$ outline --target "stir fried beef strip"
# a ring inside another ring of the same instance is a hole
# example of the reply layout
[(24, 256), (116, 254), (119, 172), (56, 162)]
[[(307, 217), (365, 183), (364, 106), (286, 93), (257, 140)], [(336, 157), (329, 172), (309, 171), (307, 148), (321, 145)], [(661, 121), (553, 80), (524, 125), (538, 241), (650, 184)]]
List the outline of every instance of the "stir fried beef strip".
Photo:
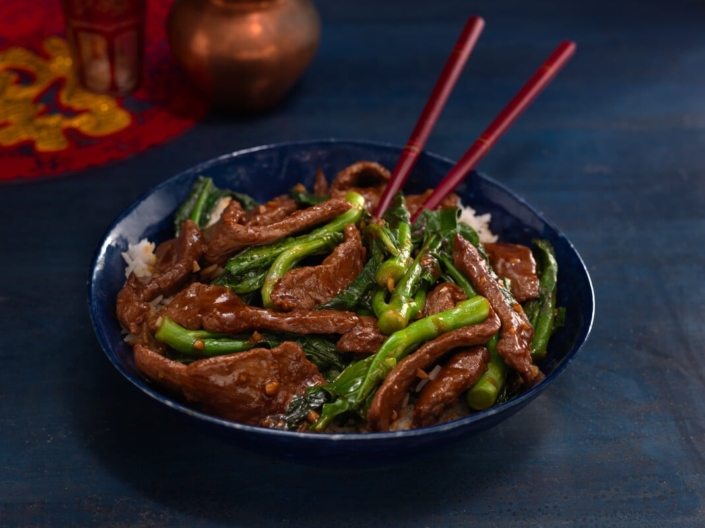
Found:
[(270, 296), (273, 303), (279, 310), (288, 311), (299, 309), (312, 310), (318, 306), (332, 299), (352, 282), (361, 272), (364, 264), (366, 250), (362, 243), (359, 230), (351, 224), (345, 227), (344, 239), (320, 265), (303, 267), (290, 270), (276, 282)]
[[(428, 197), (433, 193), (433, 189), (427, 189), (424, 193), (415, 195), (405, 195), (405, 203), (409, 213), (413, 216), (420, 206), (421, 207)], [(441, 203), (439, 206), (440, 209), (451, 207), (457, 207), (459, 204), (459, 197), (454, 193), (450, 193)]]
[(348, 192), (353, 191), (358, 193), (364, 197), (367, 211), (372, 213), (378, 204), (387, 183), (392, 176), (388, 169), (378, 163), (370, 161), (362, 161), (353, 164), (339, 172), (331, 184), (330, 191), (332, 197), (342, 197)]
[(160, 353), (142, 344), (136, 344), (133, 348), (134, 359), (136, 368), (148, 379), (173, 393), (182, 394), (187, 390), (186, 386), (188, 379), (186, 375), (187, 365), (169, 359)]
[(200, 229), (196, 223), (187, 219), (182, 225), (181, 231), (178, 237), (165, 242), (159, 245), (155, 252), (157, 260), (154, 273), (150, 279), (144, 286), (145, 300), (150, 300), (159, 295), (169, 296), (177, 292), (191, 277), (194, 272), (198, 270), (198, 263), (205, 250), (204, 239)]
[(132, 334), (136, 335), (140, 334), (142, 325), (146, 322), (152, 312), (149, 303), (160, 295), (168, 296), (173, 294), (187, 282), (198, 268), (198, 262), (205, 250), (205, 244), (199, 227), (192, 220), (186, 220), (182, 225), (181, 231), (178, 237), (160, 244), (156, 251), (157, 260), (154, 273), (149, 279), (140, 279), (133, 274), (128, 279), (127, 283), (118, 294), (116, 311), (118, 319), (128, 330)]
[(144, 326), (151, 314), (151, 308), (150, 304), (141, 298), (141, 283), (137, 276), (133, 274), (128, 279), (125, 285), (117, 295), (116, 314), (119, 321), (132, 335), (140, 335)]
[(236, 252), (250, 246), (257, 246), (266, 245), (286, 237), (314, 227), (336, 217), (350, 209), (351, 204), (342, 198), (334, 198), (308, 208), (295, 211), (281, 220), (268, 225), (250, 226), (243, 224), (245, 215), (240, 204), (234, 200), (226, 208), (218, 222), (207, 228), (204, 233), (207, 243), (205, 258), (207, 263), (223, 263)]
[(205, 411), (236, 422), (257, 426), (270, 415), (284, 413), (295, 396), (302, 396), (308, 388), (325, 382), (315, 365), (307, 359), (302, 348), (294, 342), (285, 342), (273, 349), (259, 348), (236, 354), (205, 359), (186, 365), (170, 360), (141, 345), (134, 346), (135, 363), (138, 369), (148, 378), (172, 391), (180, 393), (188, 400), (195, 402)]
[(426, 370), (453, 349), (462, 348), (485, 344), (501, 327), (500, 319), (494, 311), (490, 311), (488, 318), (480, 324), (465, 327), (446, 333), (435, 339), (426, 343), (417, 350), (398, 363), (387, 376), (375, 395), (367, 414), (367, 426), (372, 431), (388, 431), (392, 422), (401, 409), (406, 395), (414, 382), (418, 381), (418, 372)]
[(313, 187), (313, 194), (317, 196), (327, 196), (329, 193), (329, 185), (322, 169), (318, 168), (315, 175)]
[(303, 334), (344, 334), (354, 328), (359, 322), (360, 317), (351, 312), (328, 310), (311, 311), (307, 310), (296, 310), (285, 313), (247, 305), (239, 296), (227, 287), (197, 283), (193, 283), (178, 294), (151, 319), (151, 326), (154, 331), (159, 317), (168, 317), (178, 324), (190, 330), (202, 329), (214, 332), (224, 332), (234, 334), (258, 330), (266, 330), (288, 332)]
[(350, 352), (364, 354), (372, 354), (377, 352), (388, 336), (384, 334), (379, 330), (376, 317), (367, 316), (359, 316), (359, 321), (352, 329), (342, 335), (336, 344), (336, 349), (342, 352)]
[(490, 359), (490, 352), (484, 347), (478, 346), (454, 354), (446, 363), (436, 377), (424, 387), (415, 405), (412, 426), (417, 427), (424, 427), (437, 423), (441, 417), (445, 409), (458, 399), (462, 394), (475, 384), (486, 370)]
[(150, 327), (156, 332), (159, 318), (166, 317), (189, 330), (200, 330), (202, 326), (202, 316), (214, 310), (220, 310), (224, 304), (230, 309), (237, 306), (244, 309), (247, 305), (233, 292), (227, 287), (194, 282), (175, 295), (169, 304), (161, 308), (150, 320)]
[(283, 195), (274, 198), (265, 204), (260, 205), (252, 210), (245, 212), (244, 217), (244, 225), (255, 227), (256, 226), (267, 226), (277, 222), (281, 221), (299, 208), (295, 200), (287, 195)]
[(458, 285), (451, 283), (442, 283), (434, 288), (428, 295), (421, 316), (425, 317), (446, 311), (452, 309), (458, 302), (468, 299), (463, 290)]
[(537, 274), (536, 263), (530, 248), (523, 245), (507, 243), (486, 243), (484, 246), (491, 265), (499, 277), (509, 279), (512, 294), (519, 303), (539, 297), (539, 278)]
[(502, 329), (497, 346), (497, 351), (503, 358), (508, 366), (517, 371), (527, 384), (531, 381), (538, 371), (532, 364), (531, 353), (531, 343), (533, 336), (533, 330), (520, 304), (515, 301), (513, 306), (504, 295), (498, 282), (493, 276), (486, 261), (472, 244), (461, 237), (456, 235), (453, 252), (454, 265), (469, 278), (474, 286), (480, 294), (487, 298), (492, 307), (497, 313), (502, 323)]
[(234, 334), (257, 330), (266, 330), (288, 332), (303, 334), (343, 334), (355, 327), (359, 320), (359, 316), (352, 312), (329, 310), (294, 310), (290, 312), (277, 312), (267, 309), (244, 305), (234, 292), (233, 295), (237, 300), (226, 300), (202, 316), (203, 329), (214, 332), (224, 332)]

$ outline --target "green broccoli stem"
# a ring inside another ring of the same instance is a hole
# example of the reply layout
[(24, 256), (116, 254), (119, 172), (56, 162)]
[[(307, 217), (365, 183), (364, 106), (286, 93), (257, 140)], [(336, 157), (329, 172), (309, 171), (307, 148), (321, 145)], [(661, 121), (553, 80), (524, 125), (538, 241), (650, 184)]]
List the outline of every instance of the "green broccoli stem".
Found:
[(286, 238), (265, 246), (255, 246), (247, 248), (229, 260), (225, 267), (226, 271), (233, 276), (237, 276), (249, 270), (270, 267), (281, 253), (295, 246), (313, 241), (331, 233), (342, 232), (345, 226), (349, 224), (357, 224), (365, 211), (365, 199), (356, 192), (350, 192), (344, 197), (352, 206), (349, 210), (336, 217), (327, 224), (316, 229), (307, 234), (296, 237)]
[(387, 287), (391, 292), (395, 285), (404, 275), (412, 262), (411, 255), (413, 246), (410, 216), (402, 192), (397, 192), (389, 207), (383, 216), (387, 229), (395, 239), (395, 244), (398, 250), (378, 268), (375, 279), (377, 284), (382, 287)]
[(284, 251), (276, 258), (265, 278), (261, 291), (262, 300), (264, 308), (269, 308), (273, 307), (273, 303), (271, 299), (271, 294), (277, 281), (299, 262), (306, 257), (318, 253), (324, 249), (331, 251), (342, 241), (342, 235), (337, 232), (332, 232), (321, 236), (320, 238), (303, 243), (295, 245)]
[(411, 261), (412, 241), (410, 224), (404, 222), (400, 222), (398, 228), (398, 245), (399, 249), (398, 253), (382, 263), (379, 267), (375, 276), (375, 280), (378, 285), (383, 287), (387, 287), (391, 284), (392, 288), (404, 276), (408, 269)]
[(238, 276), (244, 273), (264, 267), (270, 266), (279, 254), (295, 244), (296, 239), (293, 237), (288, 237), (264, 246), (252, 246), (245, 249), (230, 259), (225, 266), (226, 271), (234, 276)]
[(468, 278), (456, 268), (451, 257), (446, 254), (437, 254), (436, 257), (441, 263), (443, 268), (447, 274), (463, 291), (468, 298), (475, 296), (477, 293)]
[(499, 337), (499, 333), (496, 333), (488, 342), (486, 346), (490, 353), (491, 357), (487, 370), (479, 379), (476, 384), (469, 389), (466, 395), (468, 405), (473, 409), (478, 411), (487, 409), (494, 405), (505, 384), (507, 368), (501, 355), (497, 352), (496, 347)]
[(434, 339), (443, 334), (463, 327), (481, 323), (488, 317), (490, 310), (489, 302), (483, 297), (477, 296), (457, 304), (453, 309), (435, 314), (415, 321), (406, 328), (391, 335), (384, 343), (376, 354), (349, 366), (330, 384), (323, 387), (337, 400), (323, 406), (319, 420), (312, 426), (315, 431), (323, 431), (335, 417), (345, 412), (360, 410), (372, 393), (399, 361), (412, 352), (423, 342)]
[(427, 293), (427, 285), (421, 284), (413, 298), (406, 298), (402, 299), (400, 295), (391, 299), (389, 304), (385, 300), (387, 293), (386, 288), (380, 288), (373, 294), (372, 301), (372, 306), (374, 311), (378, 318), (378, 327), (385, 335), (389, 335), (407, 326), (409, 321), (415, 317), (418, 312), (422, 310), (425, 304)]
[(539, 295), (538, 301), (539, 305), (538, 315), (534, 327), (534, 335), (532, 341), (532, 358), (535, 362), (545, 358), (548, 342), (552, 333), (556, 312), (556, 297), (558, 265), (551, 245), (547, 240), (537, 239), (532, 242), (538, 251), (539, 258), (542, 264), (542, 270), (540, 278)]
[(388, 228), (375, 223), (371, 223), (364, 227), (363, 234), (366, 239), (379, 242), (379, 246), (385, 250), (390, 254), (394, 256), (399, 255), (399, 250), (396, 241), (392, 240), (392, 234)]
[(188, 330), (166, 317), (162, 317), (160, 326), (155, 335), (157, 340), (168, 345), (172, 349), (192, 357), (209, 357), (245, 351), (250, 349), (255, 345), (249, 340), (242, 340), (234, 339), (226, 333), (218, 333), (201, 330)]
[(351, 224), (357, 224), (365, 211), (365, 199), (359, 194), (355, 192), (347, 192), (344, 199), (349, 202), (352, 206), (349, 210), (335, 218), (325, 225), (312, 231), (308, 234), (296, 238), (297, 242), (300, 238), (301, 242), (314, 240), (329, 233), (342, 232), (346, 225)]
[(210, 178), (205, 178), (201, 189), (195, 204), (192, 213), (191, 211), (190, 219), (196, 223), (196, 224), (201, 225), (201, 220), (204, 213), (204, 208), (206, 203), (207, 203), (213, 182)]
[[(209, 184), (209, 179), (199, 176), (197, 180), (194, 183), (187, 198), (179, 207), (175, 213), (174, 221), (175, 235), (178, 236), (180, 232), (183, 221), (187, 219), (193, 219), (192, 213), (196, 207), (196, 203), (208, 193), (203, 191)], [(198, 217), (195, 221), (198, 223)]]
[(382, 302), (382, 298), (377, 294), (373, 300), (373, 306), (378, 319), (378, 327), (382, 333), (389, 335), (406, 327), (411, 319), (423, 306), (418, 304), (415, 298), (420, 289), (424, 291), (422, 300), (425, 301), (425, 278), (429, 277), (429, 271), (433, 268), (438, 266), (438, 262), (434, 255), (441, 247), (443, 239), (438, 235), (431, 235), (425, 242), (418, 254), (394, 289), (388, 303)]

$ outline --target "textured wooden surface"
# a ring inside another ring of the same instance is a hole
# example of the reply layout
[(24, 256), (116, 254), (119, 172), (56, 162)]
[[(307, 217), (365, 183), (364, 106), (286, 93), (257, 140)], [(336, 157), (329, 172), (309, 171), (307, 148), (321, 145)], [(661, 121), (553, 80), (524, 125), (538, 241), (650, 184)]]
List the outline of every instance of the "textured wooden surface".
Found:
[[(692, 1), (509, 2), (391, 1), (319, 2), (324, 34), (316, 60), (291, 98), (269, 115), (244, 119), (212, 114), (204, 123), (174, 141), (121, 162), (49, 180), (0, 186), (0, 328), (0, 526), (323, 526), (476, 527), (577, 526), (699, 527), (705, 525), (705, 328), (705, 3)], [(282, 464), (224, 444), (181, 423), (128, 384), (108, 362), (93, 334), (86, 307), (85, 285), (91, 253), (113, 218), (150, 186), (198, 162), (237, 149), (284, 140), (323, 137), (369, 139), (403, 144), (467, 15), (485, 16), (486, 28), (426, 148), (456, 160), (561, 38), (579, 43), (575, 58), (480, 166), (545, 212), (573, 241), (588, 265), (596, 289), (597, 315), (590, 341), (562, 377), (532, 404), (500, 426), (426, 458), (379, 470), (339, 471)]]

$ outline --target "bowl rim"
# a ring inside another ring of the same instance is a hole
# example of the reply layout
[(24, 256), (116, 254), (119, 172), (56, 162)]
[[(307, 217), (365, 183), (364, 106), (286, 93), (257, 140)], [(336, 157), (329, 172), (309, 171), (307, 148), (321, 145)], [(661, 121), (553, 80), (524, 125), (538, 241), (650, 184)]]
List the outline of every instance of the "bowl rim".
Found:
[[(385, 432), (350, 433), (323, 433), (301, 432), (266, 428), (244, 424), (216, 417), (191, 408), (163, 394), (144, 380), (136, 376), (118, 361), (107, 335), (102, 330), (95, 296), (96, 280), (100, 268), (99, 264), (110, 244), (111, 234), (118, 224), (127, 217), (147, 198), (180, 177), (200, 172), (231, 159), (255, 152), (294, 146), (311, 146), (315, 144), (348, 145), (359, 147), (392, 149), (401, 152), (405, 147), (389, 143), (367, 140), (332, 138), (309, 139), (277, 142), (233, 151), (201, 162), (165, 179), (143, 193), (115, 218), (104, 232), (91, 260), (87, 285), (88, 306), (93, 329), (104, 352), (115, 368), (131, 383), (148, 396), (174, 410), (207, 424), (223, 427), (231, 431), (260, 435), (265, 435), (269, 438), (294, 439), (309, 443), (327, 443), (331, 441), (347, 443), (369, 442), (374, 443), (387, 440), (411, 439), (427, 436), (434, 436), (468, 427), (472, 424), (489, 421), (496, 415), (517, 411), (548, 387), (553, 379), (560, 375), (575, 358), (587, 341), (593, 326), (595, 314), (595, 292), (589, 272), (581, 256), (573, 244), (558, 227), (524, 199), (506, 186), (485, 173), (479, 172), (474, 173), (511, 196), (537, 216), (563, 239), (574, 253), (586, 278), (590, 304), (590, 313), (578, 338), (579, 344), (572, 353), (561, 361), (545, 379), (514, 398), (485, 410), (447, 422), (417, 429)], [(423, 155), (452, 166), (456, 163), (443, 156), (424, 150)]]

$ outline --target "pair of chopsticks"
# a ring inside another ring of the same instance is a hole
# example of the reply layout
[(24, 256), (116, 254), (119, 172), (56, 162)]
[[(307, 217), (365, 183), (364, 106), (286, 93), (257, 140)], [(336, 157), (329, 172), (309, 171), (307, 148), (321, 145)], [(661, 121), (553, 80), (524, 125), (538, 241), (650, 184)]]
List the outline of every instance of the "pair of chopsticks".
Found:
[[(563, 41), (558, 46), (521, 89), (471, 146), (452, 169), (447, 174), (412, 217), (412, 223), (424, 209), (435, 209), (455, 189), (521, 114), (549, 83), (572, 56), (576, 48), (575, 42)], [(394, 196), (403, 186), (426, 142), (484, 26), (484, 20), (479, 17), (471, 17), (466, 24), (423, 110), (397, 163), (375, 212), (375, 216), (380, 217), (386, 211)]]

